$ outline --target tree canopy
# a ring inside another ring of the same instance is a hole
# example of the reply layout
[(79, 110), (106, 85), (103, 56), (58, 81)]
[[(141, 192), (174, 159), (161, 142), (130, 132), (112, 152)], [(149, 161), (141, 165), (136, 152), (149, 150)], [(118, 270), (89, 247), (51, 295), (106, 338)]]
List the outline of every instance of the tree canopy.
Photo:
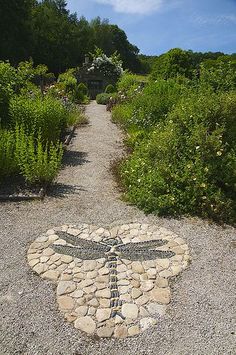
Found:
[(116, 25), (110, 24), (108, 20), (97, 17), (90, 22), (83, 16), (78, 17), (77, 13), (71, 13), (67, 8), (67, 4), (65, 0), (44, 0), (40, 1), (32, 0), (14, 0), (8, 1), (0, 0), (0, 15), (1, 19), (0, 26), (0, 60), (8, 60), (15, 65), (21, 61), (26, 60), (32, 57), (36, 64), (45, 63), (51, 72), (58, 73), (64, 71), (70, 67), (80, 66), (83, 62), (86, 54), (94, 50), (96, 46), (102, 49), (105, 54), (109, 56), (116, 51), (119, 53), (125, 69), (129, 69), (135, 72), (140, 72), (140, 62), (137, 56), (139, 49), (128, 41), (126, 33)]

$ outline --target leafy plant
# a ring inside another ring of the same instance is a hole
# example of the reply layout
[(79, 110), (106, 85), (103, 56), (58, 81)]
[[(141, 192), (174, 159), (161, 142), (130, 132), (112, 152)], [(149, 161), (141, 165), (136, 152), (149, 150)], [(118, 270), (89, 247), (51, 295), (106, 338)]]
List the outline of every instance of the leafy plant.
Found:
[(98, 94), (96, 97), (96, 102), (99, 104), (106, 105), (108, 103), (111, 96), (111, 94), (105, 93), (100, 93), (102, 94)]
[(107, 85), (107, 87), (105, 89), (105, 93), (110, 94), (116, 92), (116, 91), (115, 87), (111, 84)]
[(16, 159), (21, 173), (29, 184), (36, 184), (47, 185), (51, 183), (55, 178), (57, 174), (60, 167), (63, 154), (62, 144), (58, 142), (53, 143), (49, 143), (43, 144), (42, 142), (41, 133), (39, 132), (36, 139), (33, 134), (28, 135), (22, 126), (16, 126)]
[(1, 130), (0, 131), (0, 179), (1, 181), (4, 177), (8, 177), (14, 174), (18, 171), (18, 169), (15, 158), (15, 135), (13, 131)]

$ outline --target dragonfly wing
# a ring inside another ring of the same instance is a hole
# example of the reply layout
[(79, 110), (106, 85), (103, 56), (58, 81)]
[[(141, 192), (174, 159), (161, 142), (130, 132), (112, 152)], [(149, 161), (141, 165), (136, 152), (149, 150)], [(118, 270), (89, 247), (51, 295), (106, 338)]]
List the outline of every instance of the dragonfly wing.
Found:
[(78, 246), (82, 248), (92, 249), (99, 250), (102, 252), (107, 252), (111, 249), (110, 248), (108, 245), (103, 244), (93, 241), (76, 237), (65, 232), (58, 232), (57, 235), (62, 239), (66, 241), (66, 242), (75, 246)]
[(146, 250), (139, 250), (133, 249), (133, 251), (131, 250), (122, 252), (120, 258), (123, 259), (134, 260), (132, 261), (140, 260), (138, 261), (150, 260), (159, 259), (170, 258), (175, 255), (175, 253), (171, 251), (165, 251), (152, 249)]
[(102, 252), (97, 250), (91, 249), (87, 249), (76, 247), (69, 246), (63, 245), (52, 245), (51, 248), (57, 253), (61, 254), (70, 255), (70, 256), (84, 260), (95, 259), (99, 259), (105, 257), (105, 253)]
[(124, 252), (129, 249), (132, 250), (144, 250), (148, 248), (153, 248), (157, 247), (162, 246), (168, 243), (168, 240), (159, 239), (157, 240), (148, 241), (133, 243), (129, 243), (121, 245), (118, 248), (119, 251), (124, 251)]

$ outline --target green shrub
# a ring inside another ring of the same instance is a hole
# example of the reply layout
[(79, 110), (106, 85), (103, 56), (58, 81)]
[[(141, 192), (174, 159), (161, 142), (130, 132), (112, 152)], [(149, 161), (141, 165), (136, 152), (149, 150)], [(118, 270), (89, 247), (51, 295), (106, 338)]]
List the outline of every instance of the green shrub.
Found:
[(15, 135), (13, 131), (1, 130), (0, 131), (0, 180), (5, 177), (8, 177), (16, 173), (18, 169), (17, 166), (15, 158)]
[(103, 93), (99, 94), (96, 97), (96, 102), (99, 104), (106, 105), (108, 103), (111, 96), (111, 94)]
[(140, 82), (139, 77), (134, 74), (128, 73), (130, 72), (125, 72), (121, 77), (118, 82), (117, 85), (118, 91), (119, 91), (123, 92), (121, 93), (128, 96), (132, 95), (135, 91), (140, 86)]
[(17, 126), (16, 129), (16, 152), (15, 154), (17, 163), (19, 167), (21, 173), (29, 184), (36, 184), (47, 185), (51, 183), (55, 178), (58, 172), (60, 167), (63, 154), (62, 144), (58, 142), (54, 143), (49, 143), (45, 145), (42, 141), (40, 131), (36, 139), (33, 134), (28, 135), (22, 125), (21, 127)]
[(85, 96), (89, 95), (88, 94), (88, 90), (87, 86), (83, 83), (79, 83), (78, 86), (78, 90)]
[(236, 145), (232, 135), (232, 129), (235, 133), (236, 94), (214, 94), (210, 92), (205, 92), (201, 94), (199, 92), (182, 99), (173, 111), (169, 113), (167, 119), (159, 123), (148, 137), (144, 137), (140, 144), (136, 145), (133, 154), (123, 164), (121, 170), (122, 181), (127, 190), (126, 195), (129, 201), (136, 204), (147, 212), (152, 212), (162, 215), (196, 215), (225, 221), (236, 222)]
[(116, 91), (115, 87), (111, 84), (110, 84), (108, 85), (107, 85), (105, 89), (105, 93), (110, 94), (115, 93), (113, 92), (117, 92)]
[(10, 106), (9, 111), (11, 119), (11, 123), (14, 128), (17, 122), (20, 126), (23, 124), (25, 128), (29, 133), (41, 131), (42, 139), (44, 142), (48, 141), (56, 142), (60, 138), (64, 131), (67, 124), (67, 120), (69, 119), (69, 115), (67, 110), (60, 101), (50, 97), (40, 98), (42, 97), (33, 97), (31, 98), (23, 96), (16, 96), (10, 100)]

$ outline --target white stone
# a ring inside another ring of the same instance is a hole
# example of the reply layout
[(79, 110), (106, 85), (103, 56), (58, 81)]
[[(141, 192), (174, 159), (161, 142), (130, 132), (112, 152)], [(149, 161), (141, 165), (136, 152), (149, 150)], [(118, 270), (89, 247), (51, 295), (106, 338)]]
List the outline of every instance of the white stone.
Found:
[(86, 315), (88, 311), (88, 307), (86, 306), (80, 306), (76, 308), (75, 311), (76, 312), (78, 316), (82, 317), (86, 316)]
[(138, 308), (136, 304), (126, 304), (128, 303), (124, 304), (123, 303), (121, 311), (124, 317), (128, 318), (135, 319), (138, 317)]
[(96, 324), (92, 318), (88, 316), (84, 316), (86, 317), (81, 317), (76, 320), (74, 324), (76, 328), (89, 334), (91, 334), (95, 332), (96, 328)]

